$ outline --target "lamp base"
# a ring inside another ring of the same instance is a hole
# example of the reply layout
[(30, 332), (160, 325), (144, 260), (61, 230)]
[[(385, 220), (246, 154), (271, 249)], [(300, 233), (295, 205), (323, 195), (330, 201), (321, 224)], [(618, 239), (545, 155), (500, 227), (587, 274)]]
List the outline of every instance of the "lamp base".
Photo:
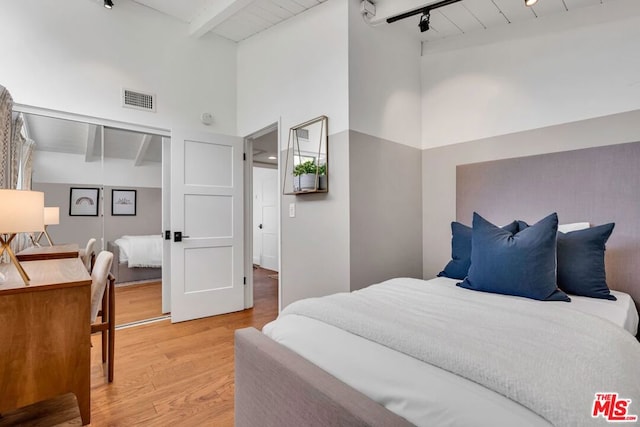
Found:
[(19, 262), (10, 246), (11, 241), (15, 238), (16, 234), (12, 233), (8, 234), (9, 238), (5, 240), (5, 235), (0, 235), (0, 244), (2, 245), (0, 248), (0, 257), (4, 252), (6, 250), (11, 260), (15, 266), (23, 280), (25, 285), (29, 285), (30, 278)]
[(31, 240), (35, 247), (36, 246), (41, 247), (40, 240), (41, 240), (43, 236), (45, 236), (49, 244), (49, 246), (53, 246), (54, 245), (50, 236), (47, 230), (47, 225), (44, 226), (44, 231), (39, 232), (39, 234), (34, 238), (32, 234), (30, 234)]

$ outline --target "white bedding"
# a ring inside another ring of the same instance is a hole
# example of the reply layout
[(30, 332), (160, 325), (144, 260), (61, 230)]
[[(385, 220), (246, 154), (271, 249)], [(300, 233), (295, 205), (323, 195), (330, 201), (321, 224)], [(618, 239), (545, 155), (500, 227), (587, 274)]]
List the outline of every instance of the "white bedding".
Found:
[[(521, 405), (493, 391), (449, 372), (320, 321), (293, 314), (285, 314), (266, 326), (263, 331), (266, 335), (290, 348), (333, 375), (417, 425), (470, 426), (497, 425), (495, 421), (500, 420), (500, 425), (521, 425), (544, 426), (550, 425), (547, 421)], [(619, 300), (615, 302), (578, 297), (573, 297), (574, 303), (550, 303), (600, 316), (605, 316), (616, 324), (629, 330), (637, 329), (637, 313), (633, 304), (626, 294), (615, 293)], [(433, 279), (429, 284), (452, 287), (460, 292), (474, 292), (454, 287), (457, 281), (444, 278)], [(494, 297), (504, 299), (522, 299), (500, 295)]]
[(159, 235), (149, 235), (133, 236), (125, 235), (113, 242), (119, 246), (119, 263), (128, 263), (128, 267), (162, 267), (162, 237)]

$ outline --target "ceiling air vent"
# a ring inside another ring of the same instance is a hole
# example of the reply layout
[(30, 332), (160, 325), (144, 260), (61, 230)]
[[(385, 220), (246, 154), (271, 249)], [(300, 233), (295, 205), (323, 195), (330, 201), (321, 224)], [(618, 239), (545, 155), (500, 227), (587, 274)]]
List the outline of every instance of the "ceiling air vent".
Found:
[(122, 97), (123, 99), (123, 106), (125, 107), (138, 109), (146, 111), (150, 111), (155, 112), (156, 108), (155, 95), (134, 91), (127, 89), (123, 89)]

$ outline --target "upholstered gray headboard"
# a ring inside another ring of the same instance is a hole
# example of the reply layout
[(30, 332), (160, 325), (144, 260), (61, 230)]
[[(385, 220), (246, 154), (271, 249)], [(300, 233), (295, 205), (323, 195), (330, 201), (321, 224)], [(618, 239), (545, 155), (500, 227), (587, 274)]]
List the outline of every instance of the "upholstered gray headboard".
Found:
[(515, 219), (522, 219), (528, 222), (535, 222), (550, 213), (557, 211), (560, 223), (566, 223), (586, 221), (596, 225), (615, 221), (615, 228), (607, 244), (606, 261), (607, 282), (611, 288), (629, 293), (634, 298), (636, 305), (640, 305), (640, 142), (636, 142), (518, 158), (457, 166), (456, 216), (458, 221), (470, 224), (474, 210), (495, 223), (507, 223)]

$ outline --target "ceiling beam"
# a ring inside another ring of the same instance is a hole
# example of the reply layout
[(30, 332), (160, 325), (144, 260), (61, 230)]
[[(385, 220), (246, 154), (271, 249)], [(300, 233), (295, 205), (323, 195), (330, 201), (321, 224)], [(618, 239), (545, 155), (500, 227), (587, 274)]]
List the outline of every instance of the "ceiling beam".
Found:
[(134, 162), (134, 166), (141, 166), (144, 160), (145, 155), (150, 145), (152, 137), (151, 135), (145, 134), (142, 138)]
[(189, 27), (189, 35), (196, 38), (199, 38), (216, 27), (229, 18), (244, 8), (253, 3), (254, 0), (209, 0), (206, 6), (198, 16), (194, 18)]
[(96, 143), (98, 139), (98, 133), (99, 127), (94, 124), (87, 124), (87, 134), (85, 148), (85, 162), (91, 162), (95, 159), (94, 152)]

